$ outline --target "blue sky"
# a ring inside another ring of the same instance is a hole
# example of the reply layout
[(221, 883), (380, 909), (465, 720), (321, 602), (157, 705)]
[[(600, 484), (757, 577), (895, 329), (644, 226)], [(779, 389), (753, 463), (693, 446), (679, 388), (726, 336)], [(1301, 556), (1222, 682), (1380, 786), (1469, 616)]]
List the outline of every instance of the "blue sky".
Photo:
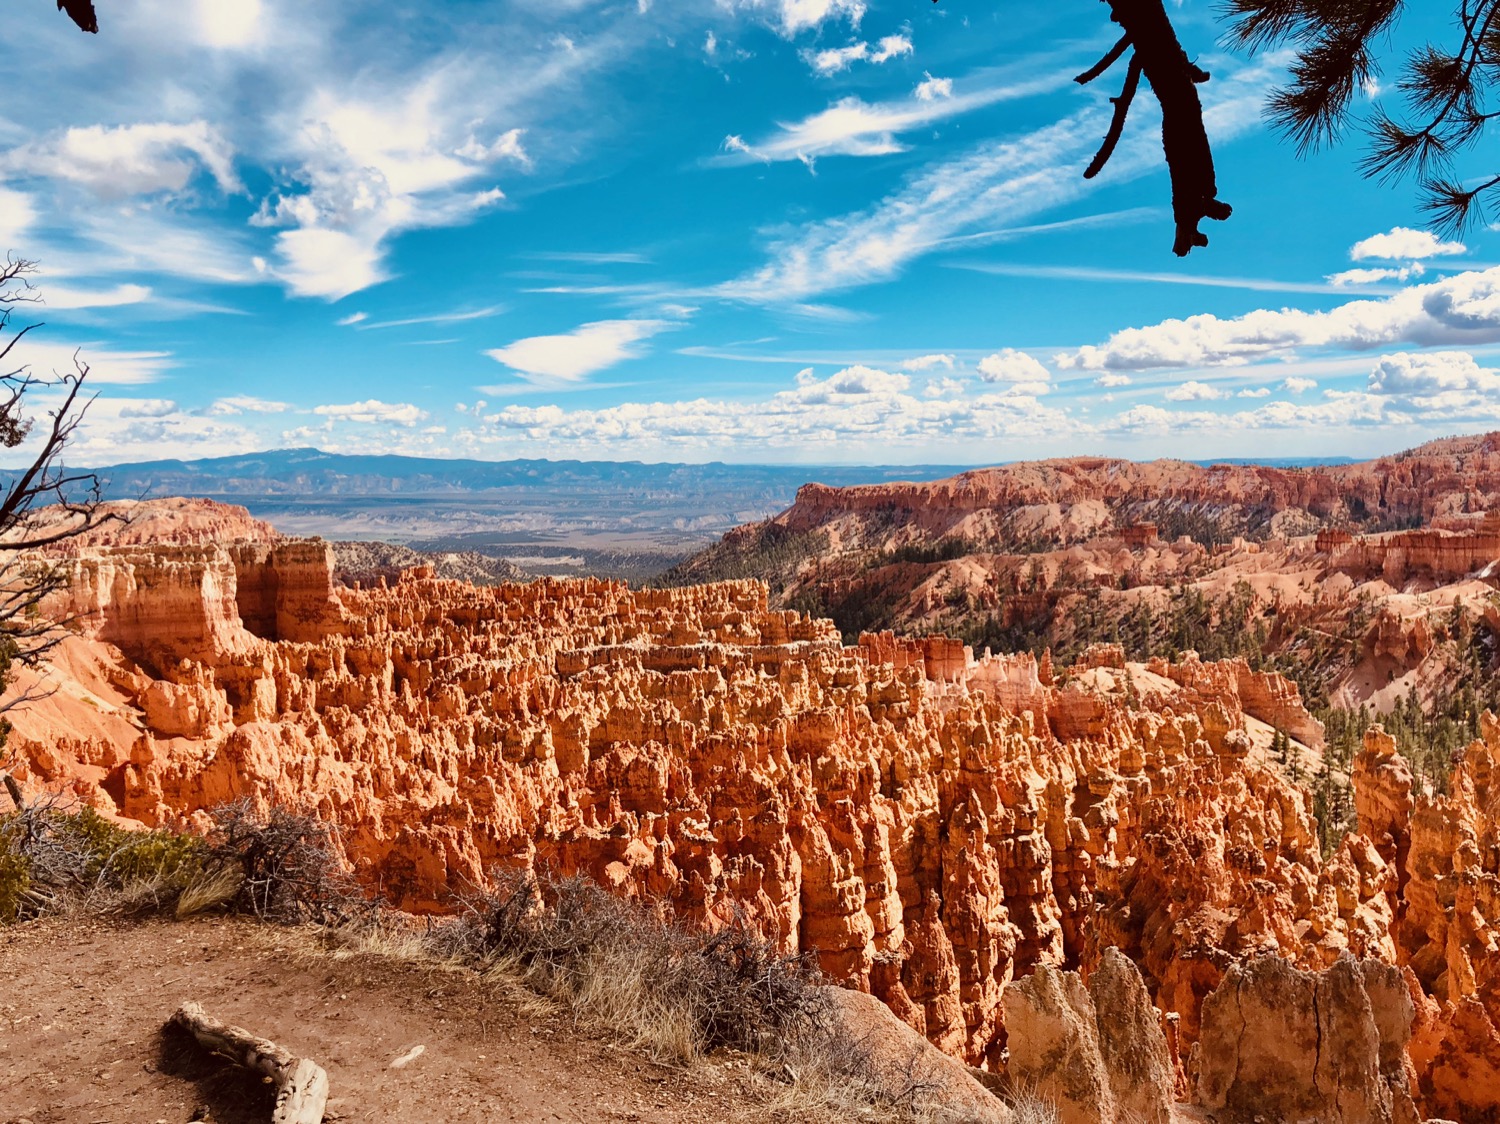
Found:
[[(1150, 457), (1363, 455), (1498, 425), (1500, 393), (1500, 244), (1488, 227), (1449, 243), (1415, 229), (1413, 192), (1362, 182), (1352, 147), (1301, 161), (1262, 124), (1260, 110), (1286, 59), (1224, 54), (1209, 4), (1186, 0), (1177, 11), (1184, 42), (1215, 77), (1204, 90), (1230, 222), (1205, 224), (1211, 246), (1176, 260), (1153, 101), (1143, 95), (1111, 167), (1092, 183), (1080, 177), (1103, 132), (1116, 74), (1084, 90), (1068, 81), (1113, 41), (1098, 0), (1032, 5), (916, 0), (538, 0), (315, 4), (285, 0), (101, 0), (101, 35), (82, 36), (43, 0), (8, 8), (5, 108), (0, 115), (0, 233), (6, 246), (41, 263), (44, 330), (28, 338), (25, 361), (55, 369), (81, 346), (100, 394), (74, 455), (81, 462), (208, 456), (295, 445), (440, 456), (886, 463), (979, 463), (1088, 452)], [(1393, 48), (1397, 56), (1430, 29), (1407, 25)]]

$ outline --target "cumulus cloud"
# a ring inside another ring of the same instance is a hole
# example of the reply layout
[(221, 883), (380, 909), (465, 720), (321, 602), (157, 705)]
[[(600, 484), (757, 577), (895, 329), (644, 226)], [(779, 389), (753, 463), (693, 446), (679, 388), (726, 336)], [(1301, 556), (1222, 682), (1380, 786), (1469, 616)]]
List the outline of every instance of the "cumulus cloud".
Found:
[(1350, 250), (1351, 260), (1420, 260), (1440, 256), (1458, 255), (1467, 252), (1464, 244), (1457, 241), (1442, 241), (1428, 231), (1398, 226), (1388, 232), (1372, 236), (1354, 244)]
[(924, 72), (924, 79), (914, 88), (914, 96), (920, 101), (931, 101), (953, 97), (953, 82), (951, 78), (940, 78), (932, 76), (929, 72)]
[(951, 370), (955, 367), (955, 358), (952, 354), (936, 353), (911, 358), (904, 360), (901, 365), (903, 369), (910, 371), (926, 371), (940, 368)]
[(1247, 398), (1251, 399), (1268, 397), (1271, 392), (1270, 388), (1262, 386), (1260, 387), (1240, 389), (1236, 396), (1240, 398)]
[(1192, 401), (1205, 401), (1216, 400), (1226, 397), (1225, 393), (1219, 389), (1212, 386), (1196, 380), (1189, 380), (1166, 391), (1164, 395), (1166, 400), (1175, 402)]
[(1422, 398), (1453, 391), (1469, 391), (1491, 394), (1500, 393), (1500, 374), (1486, 368), (1481, 368), (1470, 353), (1456, 351), (1442, 351), (1422, 354), (1401, 353), (1381, 358), (1369, 376), (1368, 389), (1375, 394)]
[(1083, 347), (1056, 357), (1061, 367), (1089, 370), (1135, 370), (1232, 364), (1314, 348), (1370, 349), (1404, 343), (1424, 346), (1500, 342), (1500, 268), (1458, 274), (1435, 282), (1410, 287), (1384, 299), (1353, 301), (1328, 311), (1258, 310), (1230, 319), (1204, 314), (1118, 331), (1103, 345)]
[(1280, 389), (1293, 394), (1301, 394), (1309, 390), (1315, 389), (1318, 384), (1314, 379), (1294, 376), (1286, 379), (1280, 384)]
[(498, 442), (537, 442), (552, 448), (592, 449), (607, 445), (677, 449), (721, 450), (727, 446), (781, 449), (839, 440), (880, 442), (882, 446), (928, 447), (935, 441), (991, 441), (1005, 437), (1034, 437), (1078, 428), (1064, 412), (1043, 407), (1033, 398), (994, 394), (966, 397), (913, 395), (907, 375), (856, 365), (819, 379), (810, 368), (799, 372), (792, 387), (755, 402), (701, 398), (689, 401), (632, 402), (600, 409), (567, 410), (554, 404), (537, 406), (509, 405), (482, 416)]
[(804, 61), (818, 74), (828, 76), (847, 69), (855, 62), (867, 61), (873, 64), (880, 64), (897, 57), (912, 55), (913, 45), (909, 37), (902, 33), (884, 37), (874, 44), (866, 41), (856, 41), (845, 47), (803, 52)]
[(853, 396), (888, 396), (906, 391), (910, 385), (910, 378), (903, 374), (889, 372), (860, 365), (855, 365), (838, 372), (825, 380), (818, 380), (812, 368), (803, 369), (796, 378), (797, 390), (791, 393), (799, 400), (811, 404), (825, 404), (846, 399)]
[(1012, 348), (1006, 348), (980, 360), (978, 370), (981, 380), (992, 383), (1028, 383), (1045, 385), (1050, 379), (1050, 373), (1046, 367), (1032, 356)]
[(326, 417), (333, 421), (345, 421), (364, 424), (387, 424), (411, 427), (428, 418), (428, 413), (413, 404), (407, 403), (390, 404), (376, 399), (371, 399), (361, 402), (315, 406), (313, 413)]
[(1094, 384), (1107, 388), (1117, 388), (1131, 385), (1132, 381), (1129, 375), (1111, 372), (1100, 376), (1094, 380)]
[(964, 393), (967, 388), (965, 383), (961, 380), (948, 377), (942, 377), (929, 380), (923, 388), (923, 394), (930, 398), (941, 397), (950, 397)]
[(562, 383), (577, 382), (598, 371), (639, 355), (637, 343), (678, 325), (671, 321), (640, 319), (601, 321), (585, 324), (569, 333), (523, 338), (504, 347), (487, 350), (485, 354), (531, 381)]

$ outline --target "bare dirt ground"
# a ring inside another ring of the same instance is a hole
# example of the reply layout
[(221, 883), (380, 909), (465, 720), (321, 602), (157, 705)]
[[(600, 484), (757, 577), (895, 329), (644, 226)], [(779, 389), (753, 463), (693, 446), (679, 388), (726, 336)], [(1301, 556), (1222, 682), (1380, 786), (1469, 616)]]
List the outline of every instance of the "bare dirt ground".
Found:
[[(736, 1061), (705, 1062), (689, 1071), (656, 1065), (639, 1054), (593, 1037), (515, 985), (484, 983), (472, 972), (366, 954), (332, 954), (311, 931), (272, 928), (239, 919), (207, 918), (186, 922), (108, 923), (51, 919), (0, 930), (0, 1124), (185, 1124), (191, 1120), (235, 1124), (269, 1120), (268, 1088), (161, 1028), (183, 999), (198, 999), (214, 1017), (246, 1027), (322, 1064), (331, 1076), (330, 1122), (542, 1121), (696, 1124), (743, 1114), (750, 1077)], [(404, 1065), (392, 1065), (420, 1045), (423, 1052)]]

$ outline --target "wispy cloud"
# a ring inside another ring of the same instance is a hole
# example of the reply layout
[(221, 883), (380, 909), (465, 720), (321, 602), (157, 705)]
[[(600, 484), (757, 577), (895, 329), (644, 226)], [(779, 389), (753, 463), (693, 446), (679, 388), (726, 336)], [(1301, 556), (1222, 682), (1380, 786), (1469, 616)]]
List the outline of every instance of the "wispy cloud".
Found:
[(1247, 277), (1236, 277), (1160, 271), (1124, 270), (1103, 267), (1030, 265), (1010, 262), (951, 262), (949, 267), (994, 275), (1108, 283), (1148, 283), (1272, 292), (1329, 293), (1347, 291), (1336, 281), (1311, 282)]
[(590, 264), (651, 264), (652, 259), (645, 254), (637, 252), (583, 251), (548, 251), (527, 253), (518, 256), (533, 260)]
[(1054, 74), (1019, 82), (1002, 83), (940, 98), (925, 98), (915, 95), (894, 101), (867, 103), (857, 97), (848, 97), (798, 122), (781, 124), (777, 132), (759, 141), (748, 141), (738, 134), (727, 136), (712, 163), (741, 164), (752, 162), (807, 161), (829, 156), (881, 156), (906, 151), (908, 146), (898, 137), (947, 119), (996, 103), (1029, 97), (1059, 88), (1066, 80)]
[(379, 321), (365, 321), (356, 325), (358, 331), (382, 329), (418, 325), (465, 322), (491, 318), (507, 311), (502, 304), (482, 308)]

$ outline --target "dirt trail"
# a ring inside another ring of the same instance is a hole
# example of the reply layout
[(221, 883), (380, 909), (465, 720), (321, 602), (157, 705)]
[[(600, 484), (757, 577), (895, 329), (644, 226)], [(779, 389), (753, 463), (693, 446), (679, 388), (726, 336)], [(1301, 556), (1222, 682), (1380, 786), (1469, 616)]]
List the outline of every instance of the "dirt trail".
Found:
[[(309, 932), (269, 928), (233, 918), (121, 925), (51, 920), (0, 930), (0, 1124), (182, 1124), (195, 1119), (227, 1124), (269, 1120), (265, 1090), (160, 1030), (183, 999), (196, 998), (216, 1017), (245, 1026), (323, 1064), (331, 1076), (330, 1122), (566, 1121), (571, 1124), (619, 1121), (695, 1124), (726, 1118), (750, 1077), (730, 1063), (708, 1064), (689, 1073), (654, 1065), (639, 1055), (582, 1034), (569, 1020), (529, 1002), (518, 990), (484, 984), (466, 971), (414, 965), (382, 956), (328, 954)], [(398, 1068), (391, 1063), (421, 1045), (421, 1054)]]

